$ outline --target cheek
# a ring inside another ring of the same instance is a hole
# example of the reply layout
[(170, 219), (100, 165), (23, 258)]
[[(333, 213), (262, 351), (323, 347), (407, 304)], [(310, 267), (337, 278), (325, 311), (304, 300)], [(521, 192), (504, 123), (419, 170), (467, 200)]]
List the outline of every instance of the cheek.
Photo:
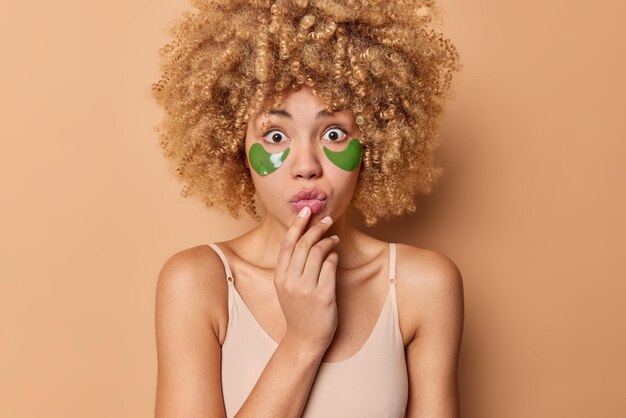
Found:
[(250, 148), (248, 152), (248, 160), (250, 165), (258, 175), (264, 176), (272, 173), (282, 166), (290, 151), (289, 147), (280, 152), (272, 153), (267, 152), (261, 144), (255, 143)]
[(346, 171), (353, 171), (359, 167), (361, 160), (362, 150), (362, 146), (360, 142), (357, 138), (352, 138), (345, 149), (341, 151), (333, 151), (324, 146), (323, 150), (327, 158), (336, 166)]

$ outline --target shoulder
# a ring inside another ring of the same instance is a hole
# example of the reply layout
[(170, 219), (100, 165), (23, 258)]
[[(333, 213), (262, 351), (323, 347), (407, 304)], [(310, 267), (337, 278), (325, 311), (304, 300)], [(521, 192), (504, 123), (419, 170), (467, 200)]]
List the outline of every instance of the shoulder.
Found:
[(412, 246), (407, 244), (397, 244), (397, 255), (396, 270), (399, 308), (403, 317), (406, 329), (410, 330), (412, 339), (418, 331), (436, 318), (440, 320), (447, 317), (452, 328), (462, 326), (463, 316), (463, 283), (461, 271), (455, 263), (447, 256), (436, 251)]
[(157, 316), (173, 312), (180, 313), (184, 310), (186, 315), (193, 315), (199, 319), (209, 320), (216, 336), (220, 334), (222, 318), (227, 314), (227, 286), (226, 275), (223, 264), (217, 253), (207, 245), (201, 245), (179, 251), (170, 256), (164, 263), (158, 275), (156, 297)]
[(401, 274), (405, 283), (420, 286), (425, 286), (432, 289), (438, 287), (441, 291), (444, 288), (452, 289), (462, 287), (462, 278), (460, 270), (453, 260), (447, 256), (439, 252), (432, 250), (399, 243), (397, 246), (397, 267), (399, 275)]
[(215, 286), (218, 282), (226, 283), (226, 275), (223, 264), (219, 256), (212, 248), (207, 245), (201, 245), (194, 247), (182, 250), (171, 255), (164, 263), (160, 271), (158, 279), (158, 286), (164, 287), (170, 289), (182, 290), (189, 287), (196, 288), (210, 288)]
[(222, 309), (226, 310), (227, 302), (224, 297), (227, 286), (218, 255), (213, 256), (211, 247), (193, 247), (176, 253), (166, 260), (158, 276), (156, 298), (155, 326), (158, 370), (155, 406), (155, 416), (213, 416), (224, 408), (219, 369), (221, 347), (217, 323)]

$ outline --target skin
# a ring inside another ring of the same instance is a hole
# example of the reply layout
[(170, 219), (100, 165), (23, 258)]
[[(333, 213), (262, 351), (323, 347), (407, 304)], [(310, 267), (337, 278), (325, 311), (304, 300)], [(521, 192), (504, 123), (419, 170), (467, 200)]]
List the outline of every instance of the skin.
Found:
[[(260, 143), (252, 144), (248, 152), (248, 163), (254, 170), (258, 174), (262, 176), (270, 174), (280, 167), (289, 154), (291, 148), (287, 147), (283, 152), (273, 153), (268, 152)], [(360, 162), (362, 151), (362, 146), (357, 138), (352, 138), (344, 150), (335, 152), (324, 146), (323, 149), (326, 156), (330, 161), (338, 167), (348, 171), (351, 171), (357, 168)]]
[[(335, 220), (332, 228), (326, 236), (334, 234), (342, 236), (342, 241), (352, 235), (356, 228), (347, 225), (346, 218), (342, 216), (348, 207), (357, 183), (360, 167), (347, 171), (337, 166), (326, 156), (323, 147), (327, 147), (331, 151), (337, 152), (345, 150), (349, 138), (362, 136), (350, 112), (338, 112), (331, 115), (323, 111), (325, 105), (306, 88), (285, 97), (282, 109), (272, 109), (252, 119), (248, 126), (245, 143), (246, 156), (254, 144), (260, 144), (270, 153), (275, 154), (290, 149), (289, 156), (278, 170), (267, 176), (260, 175), (252, 169), (248, 161), (244, 162), (250, 171), (259, 201), (267, 211), (259, 226), (252, 231), (250, 236), (259, 237), (265, 244), (268, 251), (256, 257), (267, 260), (266, 265), (275, 264), (280, 243), (296, 214), (289, 201), (293, 195), (303, 188), (316, 187), (327, 195), (326, 204), (322, 212), (313, 215), (311, 221), (316, 222), (328, 214)], [(339, 142), (334, 142), (327, 139), (330, 135), (329, 130), (336, 127), (343, 129), (345, 138)], [(280, 144), (274, 144), (268, 138), (274, 134), (280, 134)]]
[[(248, 165), (260, 202), (265, 209), (263, 220), (258, 226), (236, 238), (218, 243), (229, 261), (238, 290), (260, 324), (279, 345), (252, 392), (237, 416), (298, 416), (320, 362), (340, 361), (352, 356), (363, 346), (379, 315), (388, 291), (388, 244), (358, 230), (346, 212), (356, 187), (360, 165), (349, 171), (336, 166), (324, 153), (323, 147), (336, 151), (344, 149), (345, 145), (328, 143), (328, 129), (339, 126), (345, 130), (346, 139), (361, 136), (350, 112), (326, 114), (322, 102), (306, 88), (288, 95), (281, 107), (269, 112), (270, 128), (279, 130), (285, 138), (285, 144), (266, 146), (272, 154), (291, 147), (289, 157), (270, 175), (260, 175)], [(220, 353), (228, 323), (228, 289), (220, 258), (207, 246), (198, 246), (176, 253), (164, 265), (158, 279), (156, 312), (159, 371), (157, 386), (156, 416), (224, 416), (220, 376)], [(397, 248), (396, 285), (401, 332), (404, 340), (409, 380), (409, 395), (406, 417), (458, 418), (460, 414), (457, 375), (458, 358), (463, 324), (463, 286), (459, 270), (449, 258), (437, 252), (399, 243)], [(299, 257), (307, 255), (315, 242), (320, 247), (318, 253), (333, 267), (319, 268), (319, 283), (326, 283), (318, 292), (327, 296), (330, 289), (334, 290), (336, 314), (329, 306), (323, 310), (297, 289), (307, 283), (281, 273), (290, 259), (284, 252), (300, 250)], [(288, 201), (299, 189), (315, 186), (327, 194), (327, 204), (320, 213), (299, 219)], [(245, 142), (246, 152), (255, 144), (266, 140), (262, 117), (250, 120)], [(313, 342), (294, 331), (312, 324), (319, 327), (309, 332), (321, 338)], [(328, 335), (333, 335), (324, 350), (317, 349)], [(319, 221), (328, 214), (334, 221), (327, 225)], [(320, 319), (314, 323), (307, 318), (313, 313)], [(290, 304), (285, 302), (293, 297), (300, 297)], [(340, 240), (327, 238), (336, 233)]]

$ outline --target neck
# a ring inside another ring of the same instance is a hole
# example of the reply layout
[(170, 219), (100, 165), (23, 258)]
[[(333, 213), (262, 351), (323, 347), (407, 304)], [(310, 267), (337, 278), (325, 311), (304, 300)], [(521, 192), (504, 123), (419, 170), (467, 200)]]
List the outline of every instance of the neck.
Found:
[[(280, 222), (274, 217), (267, 215), (259, 225), (248, 233), (247, 240), (251, 248), (256, 249), (252, 252), (255, 264), (261, 267), (271, 269), (275, 269), (280, 246), (289, 227)], [(338, 219), (334, 219), (332, 225), (323, 235), (320, 240), (335, 234), (340, 238), (340, 242), (332, 250), (338, 253), (338, 269), (343, 269), (347, 270), (358, 267), (362, 263), (363, 255), (363, 251), (357, 244), (359, 236), (364, 235), (349, 220), (345, 211)], [(317, 219), (309, 222), (303, 234), (310, 228), (312, 222), (320, 222)]]

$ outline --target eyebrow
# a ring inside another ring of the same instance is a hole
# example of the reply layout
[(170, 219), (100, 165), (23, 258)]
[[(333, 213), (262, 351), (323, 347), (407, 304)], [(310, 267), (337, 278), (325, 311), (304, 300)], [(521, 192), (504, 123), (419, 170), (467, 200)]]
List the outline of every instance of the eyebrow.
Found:
[[(268, 114), (287, 118), (292, 119), (292, 115), (287, 112), (287, 111), (280, 109), (269, 109)], [(330, 112), (325, 110), (321, 110), (316, 116), (316, 119), (333, 115), (336, 112)]]

